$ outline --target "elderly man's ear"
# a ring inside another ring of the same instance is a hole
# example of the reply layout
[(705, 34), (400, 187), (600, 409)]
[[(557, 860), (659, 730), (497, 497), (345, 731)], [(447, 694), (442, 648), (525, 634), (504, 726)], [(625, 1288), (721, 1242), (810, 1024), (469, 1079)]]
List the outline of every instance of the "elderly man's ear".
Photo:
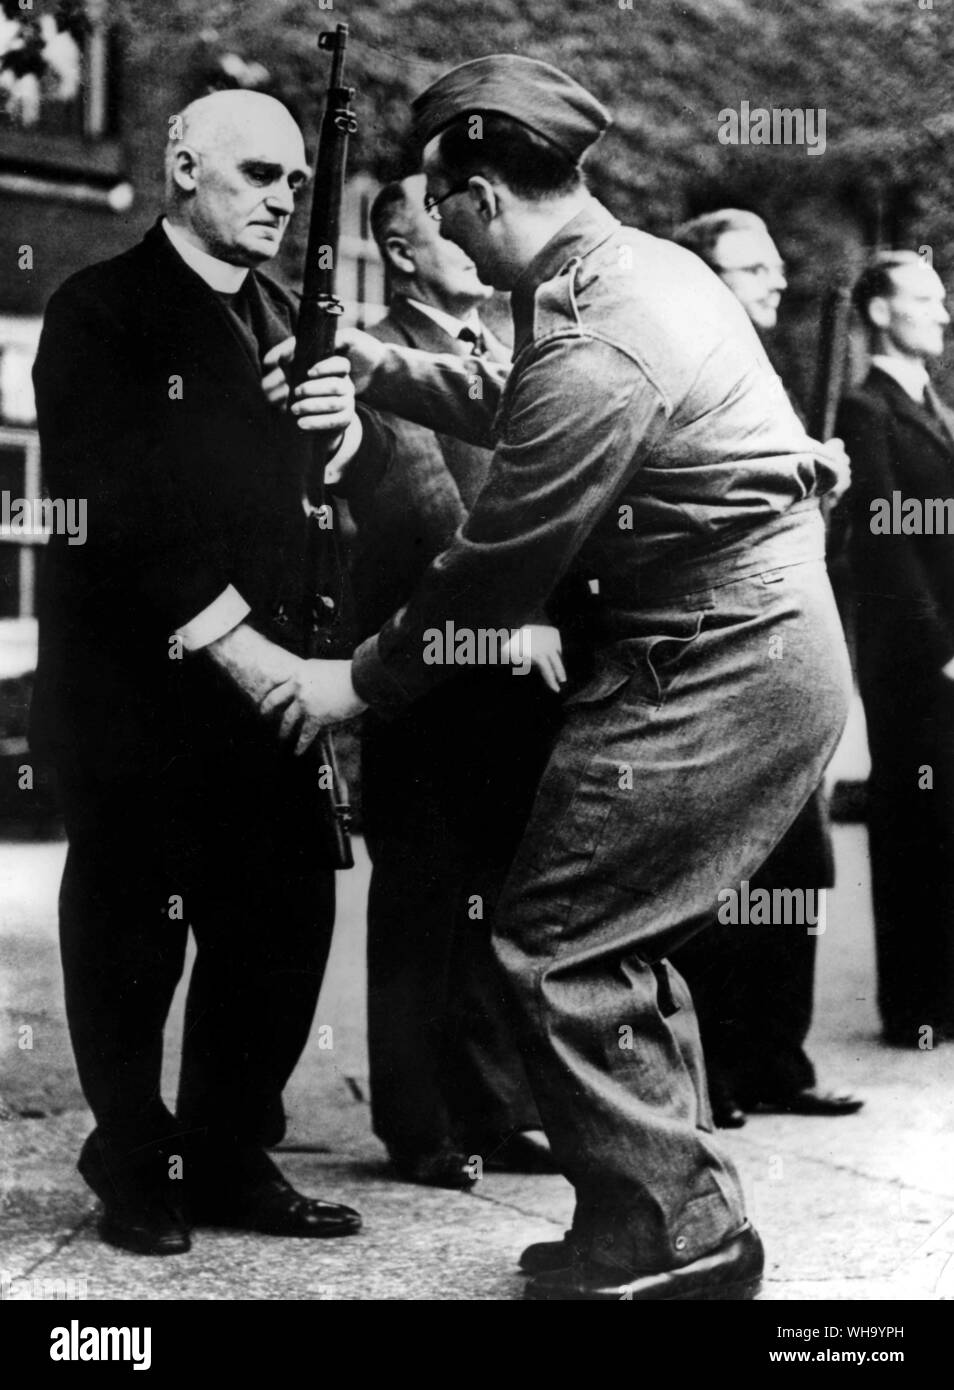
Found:
[(196, 178), (199, 160), (196, 152), (190, 147), (182, 144), (175, 152), (173, 166), (173, 175), (176, 185), (185, 192), (194, 192), (196, 185)]

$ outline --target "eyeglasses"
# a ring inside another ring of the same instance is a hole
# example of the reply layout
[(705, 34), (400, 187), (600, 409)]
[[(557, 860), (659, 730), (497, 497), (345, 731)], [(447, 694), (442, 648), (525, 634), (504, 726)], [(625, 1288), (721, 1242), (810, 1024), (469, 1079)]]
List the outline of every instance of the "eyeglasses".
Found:
[(742, 266), (725, 266), (717, 265), (713, 267), (718, 274), (738, 273), (766, 277), (777, 276), (786, 277), (787, 269), (783, 262), (777, 262), (772, 264), (758, 263)]
[(424, 202), (424, 209), (428, 216), (437, 222), (441, 222), (441, 214), (436, 211), (437, 207), (450, 198), (462, 192), (467, 191), (470, 185), (468, 180), (457, 185), (441, 196), (436, 198), (427, 198)]

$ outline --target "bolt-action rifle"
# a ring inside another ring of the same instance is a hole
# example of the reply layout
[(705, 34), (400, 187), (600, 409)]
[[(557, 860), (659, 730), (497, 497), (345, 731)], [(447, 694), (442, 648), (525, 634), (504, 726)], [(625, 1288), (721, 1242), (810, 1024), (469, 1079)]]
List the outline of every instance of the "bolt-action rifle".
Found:
[[(344, 309), (335, 292), (341, 209), (348, 141), (358, 126), (351, 105), (355, 90), (344, 85), (344, 63), (348, 26), (339, 22), (335, 30), (321, 33), (318, 46), (332, 53), (332, 70), (320, 129), (295, 352), (289, 376), (290, 404), (295, 388), (304, 381), (311, 366), (334, 354), (337, 322)], [(306, 466), (304, 503), (307, 516), (307, 542), (304, 592), (302, 598), (306, 658), (339, 658), (350, 656), (349, 634), (345, 621), (346, 579), (344, 562), (336, 530), (328, 524), (331, 506), (326, 500), (325, 475), (330, 443), (325, 437), (312, 437)], [(308, 753), (318, 761), (325, 786), (328, 824), (332, 838), (334, 867), (345, 869), (354, 865), (349, 832), (351, 813), (338, 771), (332, 735), (324, 729)]]

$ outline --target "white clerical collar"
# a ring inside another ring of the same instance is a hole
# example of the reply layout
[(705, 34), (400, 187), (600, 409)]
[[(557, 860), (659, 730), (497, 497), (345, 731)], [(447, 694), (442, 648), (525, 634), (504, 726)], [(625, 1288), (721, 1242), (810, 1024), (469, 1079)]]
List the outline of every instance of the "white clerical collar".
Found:
[(217, 293), (236, 294), (241, 288), (248, 273), (248, 268), (227, 263), (192, 245), (183, 235), (181, 231), (164, 217), (160, 225), (174, 248), (188, 266)]
[(427, 316), (453, 338), (457, 338), (462, 328), (469, 328), (474, 332), (480, 334), (484, 332), (476, 309), (472, 309), (464, 319), (459, 319), (432, 305), (409, 298), (405, 301)]
[(877, 354), (872, 356), (871, 364), (891, 376), (916, 403), (923, 404), (926, 388), (930, 382), (926, 368), (917, 360)]

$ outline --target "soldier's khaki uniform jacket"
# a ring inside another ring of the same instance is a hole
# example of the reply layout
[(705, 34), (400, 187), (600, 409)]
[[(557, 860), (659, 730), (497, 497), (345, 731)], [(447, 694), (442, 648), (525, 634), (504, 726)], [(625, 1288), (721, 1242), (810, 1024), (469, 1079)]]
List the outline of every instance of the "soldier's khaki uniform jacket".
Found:
[(829, 491), (836, 479), (820, 445), (806, 435), (740, 303), (697, 257), (673, 244), (623, 226), (593, 199), (545, 246), (521, 276), (513, 292), (514, 358), (510, 374), (489, 364), (389, 347), (364, 396), (367, 403), (495, 450), (488, 482), (450, 548), (434, 561), (409, 603), (355, 653), (354, 680), (360, 695), (378, 710), (398, 709), (455, 669), (422, 661), (426, 632), (452, 621), (456, 630), (520, 626), (543, 608), (559, 580), (574, 566), (597, 592), (596, 643), (605, 617), (608, 641), (625, 635), (625, 614), (639, 609), (640, 596), (687, 562), (758, 530), (797, 503)]

